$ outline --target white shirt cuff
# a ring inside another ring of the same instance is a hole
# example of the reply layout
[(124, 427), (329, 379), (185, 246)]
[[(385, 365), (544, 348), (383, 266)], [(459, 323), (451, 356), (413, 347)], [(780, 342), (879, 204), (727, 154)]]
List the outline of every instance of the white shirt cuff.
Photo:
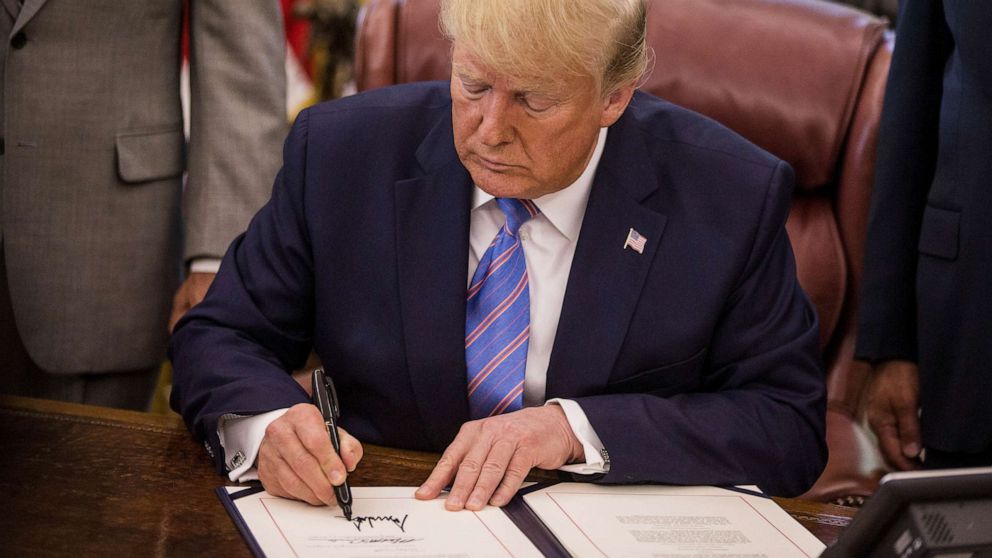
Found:
[(260, 445), (269, 424), (283, 415), (289, 409), (280, 409), (253, 416), (245, 416), (233, 414), (222, 415), (218, 422), (218, 434), (221, 447), (223, 448), (225, 463), (230, 472), (228, 476), (231, 481), (242, 482), (258, 479), (257, 469), (255, 464)]
[(190, 273), (209, 273), (216, 274), (219, 270), (222, 260), (219, 258), (195, 258), (191, 260), (189, 270)]
[(579, 404), (573, 400), (555, 398), (548, 400), (545, 404), (558, 404), (562, 409), (574, 434), (583, 446), (586, 462), (561, 466), (559, 470), (571, 473), (586, 475), (607, 473), (610, 469), (610, 463), (608, 453)]

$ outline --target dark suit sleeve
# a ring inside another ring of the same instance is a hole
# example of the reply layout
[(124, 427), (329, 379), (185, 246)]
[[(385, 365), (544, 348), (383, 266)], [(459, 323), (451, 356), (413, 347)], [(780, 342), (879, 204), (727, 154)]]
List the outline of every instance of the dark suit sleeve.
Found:
[(793, 179), (791, 168), (780, 162), (768, 185), (764, 206), (747, 264), (711, 338), (703, 385), (693, 392), (666, 397), (650, 393), (601, 395), (576, 399), (609, 452), (612, 467), (601, 482), (620, 483), (660, 481), (679, 484), (726, 484), (756, 483), (771, 495), (796, 495), (808, 489), (819, 475), (825, 463), (825, 390), (818, 350), (818, 326), (814, 310), (797, 282), (793, 255), (784, 224), (788, 213)]
[(916, 273), (920, 227), (937, 161), (937, 140), (944, 68), (952, 46), (940, 0), (914, 0), (902, 3), (895, 49), (885, 96), (866, 244), (860, 318), (856, 356), (871, 361), (917, 358)]
[(222, 456), (216, 431), (218, 419), (226, 413), (251, 415), (308, 401), (307, 395), (286, 371), (303, 365), (312, 345), (313, 303), (313, 279), (312, 260), (303, 207), (303, 187), (306, 159), (308, 113), (304, 111), (295, 124), (286, 142), (283, 167), (276, 179), (272, 197), (252, 221), (247, 231), (233, 242), (204, 301), (188, 313), (177, 326), (169, 349), (174, 368), (174, 383), (170, 404), (180, 412), (196, 438), (207, 442), (222, 472)]

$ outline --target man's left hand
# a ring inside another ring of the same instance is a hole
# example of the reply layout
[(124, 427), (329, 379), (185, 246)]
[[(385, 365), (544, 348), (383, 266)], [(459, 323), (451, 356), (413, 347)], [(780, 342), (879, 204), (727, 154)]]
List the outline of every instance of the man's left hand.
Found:
[(466, 509), (479, 511), (488, 503), (499, 507), (507, 504), (519, 488), (532, 467), (553, 470), (569, 462), (585, 459), (583, 447), (572, 431), (563, 411), (558, 405), (546, 405), (464, 423), (455, 439), (445, 451), (430, 475), (416, 493), (417, 499), (433, 499), (451, 482), (452, 487), (445, 503), (445, 508), (452, 511)]
[(200, 302), (204, 297), (215, 276), (214, 273), (193, 272), (188, 274), (185, 280), (174, 296), (172, 309), (169, 324), (169, 332), (171, 333), (179, 319), (189, 310)]

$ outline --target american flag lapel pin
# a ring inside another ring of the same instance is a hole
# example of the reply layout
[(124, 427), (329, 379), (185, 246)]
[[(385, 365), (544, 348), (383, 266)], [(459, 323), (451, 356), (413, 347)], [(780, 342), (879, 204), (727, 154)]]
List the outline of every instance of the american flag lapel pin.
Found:
[(633, 228), (630, 228), (624, 244), (624, 249), (631, 248), (639, 254), (643, 254), (643, 252), (647, 239)]

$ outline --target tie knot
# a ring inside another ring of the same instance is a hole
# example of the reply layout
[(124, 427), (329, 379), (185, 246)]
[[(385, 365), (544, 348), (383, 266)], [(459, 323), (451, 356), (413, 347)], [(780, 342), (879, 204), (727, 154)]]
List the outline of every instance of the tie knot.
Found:
[(509, 232), (512, 236), (516, 236), (519, 229), (522, 224), (539, 214), (540, 210), (536, 206), (533, 201), (525, 199), (501, 198), (497, 198), (496, 202), (506, 217), (506, 225)]

